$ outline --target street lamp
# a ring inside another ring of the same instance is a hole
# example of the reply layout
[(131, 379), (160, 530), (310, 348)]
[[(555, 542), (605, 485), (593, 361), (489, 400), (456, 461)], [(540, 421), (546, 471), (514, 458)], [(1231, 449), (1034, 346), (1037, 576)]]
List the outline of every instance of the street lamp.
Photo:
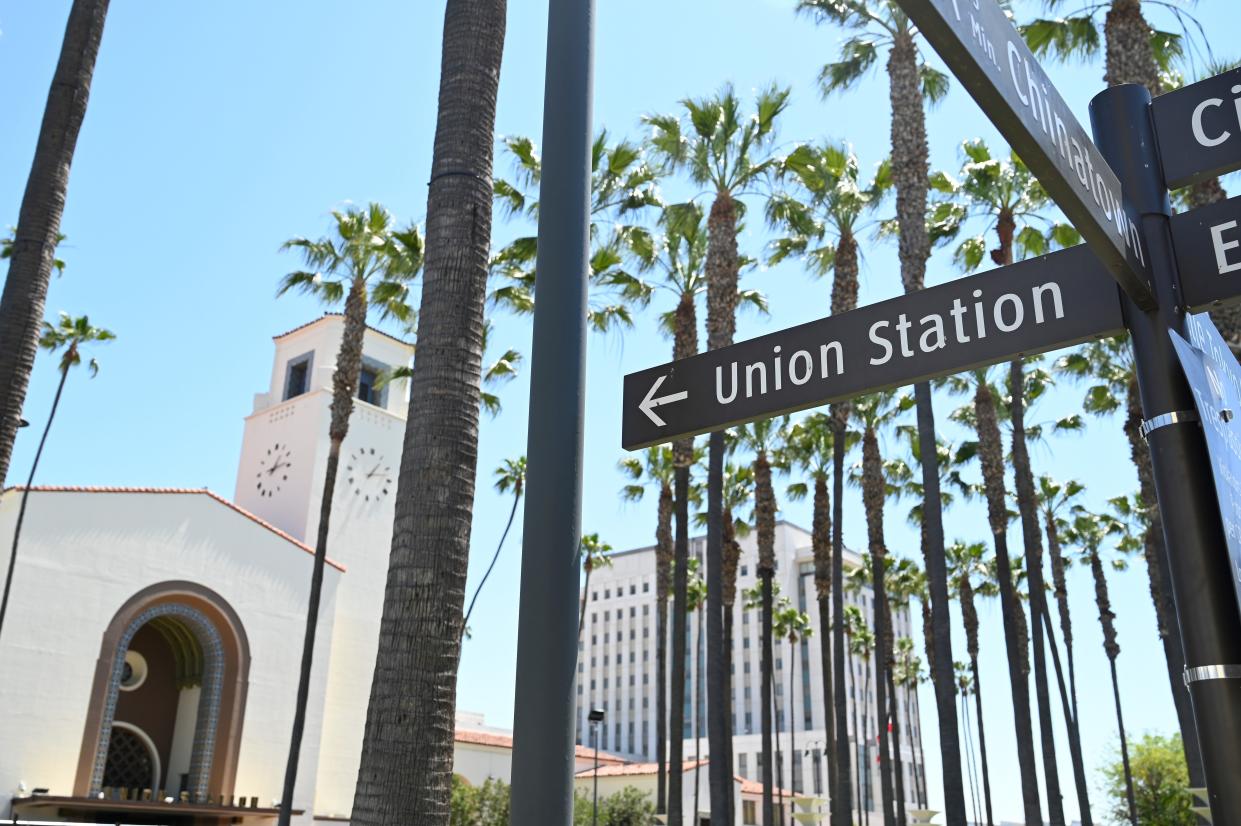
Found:
[(597, 826), (598, 793), (599, 741), (599, 725), (605, 718), (605, 710), (598, 708), (593, 708), (587, 713), (594, 741), (593, 797), (592, 812), (592, 826)]

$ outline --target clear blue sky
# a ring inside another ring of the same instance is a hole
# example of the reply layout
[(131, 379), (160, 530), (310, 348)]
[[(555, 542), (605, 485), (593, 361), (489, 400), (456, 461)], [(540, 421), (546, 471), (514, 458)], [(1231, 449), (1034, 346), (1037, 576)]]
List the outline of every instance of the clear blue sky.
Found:
[[(276, 280), (295, 265), (276, 249), (288, 237), (326, 231), (328, 212), (345, 201), (381, 201), (402, 219), (423, 219), (436, 101), (443, 2), (296, 2), (172, 4), (113, 2), (75, 161), (64, 220), (66, 273), (52, 284), (47, 312), (85, 313), (118, 333), (119, 340), (98, 352), (103, 369), (96, 380), (73, 376), (39, 473), (41, 483), (204, 486), (231, 496), (244, 415), (269, 378), (272, 336), (317, 315), (321, 309), (304, 298), (274, 299)], [(817, 71), (834, 53), (841, 34), (793, 14), (791, 0), (603, 0), (598, 16), (595, 111), (597, 126), (637, 137), (642, 113), (672, 111), (681, 97), (704, 95), (730, 80), (744, 95), (773, 81), (793, 86), (792, 105), (780, 131), (782, 145), (830, 137), (852, 141), (866, 169), (881, 160), (889, 145), (886, 83), (878, 74), (847, 95), (822, 101), (814, 84)], [(620, 374), (668, 360), (670, 349), (647, 314), (630, 335), (592, 338), (590, 348), (584, 526), (620, 549), (651, 543), (654, 505), (619, 503)], [(0, 66), (6, 112), (0, 135), (0, 225), (14, 224), (70, 2), (0, 0)], [(485, 712), (490, 724), (511, 724), (519, 545), (511, 539), (477, 612), (460, 671), (459, 708)], [(1132, 731), (1170, 732), (1175, 726), (1142, 563), (1111, 579), (1120, 635), (1123, 700)], [(540, 135), (546, 2), (512, 0), (497, 126), (500, 134)], [(1096, 505), (1137, 485), (1117, 422), (1091, 422), (1087, 435), (1050, 440), (1033, 451), (1039, 471), (1086, 482)], [(491, 489), (492, 470), (524, 445), (527, 386), (521, 378), (503, 390), (504, 413), (483, 424), (471, 572), (473, 582), (493, 550), (510, 504)], [(1072, 575), (1086, 760), (1092, 770), (1112, 754), (1116, 742), (1107, 673), (1088, 576)], [(1021, 812), (998, 605), (982, 606), (984, 683), (997, 815), (1016, 820)], [(770, 297), (772, 316), (742, 318), (739, 339), (826, 315), (830, 285), (809, 279), (795, 266), (779, 266), (746, 277)], [(933, 166), (956, 170), (960, 141), (981, 136), (998, 148), (1000, 139), (968, 97), (957, 88), (928, 118)], [(900, 288), (893, 248), (869, 242), (863, 268), (862, 303), (894, 296)], [(1051, 68), (1060, 89), (1083, 123), (1089, 98), (1102, 85), (1100, 65)], [(41, 425), (54, 389), (54, 363), (43, 357), (36, 366), (25, 417)], [(982, 508), (961, 506), (947, 516), (948, 537), (978, 540), (987, 536)], [(941, 799), (932, 696), (922, 690), (931, 802)], [(1209, 32), (1231, 31), (1239, 20), (1231, 2), (1203, 2), (1194, 10)], [(1033, 412), (1035, 421), (1057, 418), (1079, 409), (1080, 389), (1057, 390)], [(899, 505), (888, 512), (888, 539), (895, 552), (921, 558)], [(844, 538), (854, 548), (865, 544), (859, 495), (849, 491)], [(528, 351), (528, 322), (501, 318), (495, 341)], [(9, 482), (23, 479), (30, 465), (37, 426), (19, 438)], [(768, 236), (753, 219), (740, 239), (743, 252), (758, 255)], [(948, 255), (938, 254), (930, 264), (930, 282), (957, 277)], [(785, 503), (783, 517), (808, 525), (808, 506)], [(1066, 747), (1062, 782), (1070, 811), (1075, 809)], [(497, 243), (527, 229), (499, 222)], [(959, 401), (942, 397), (936, 408), (941, 423)], [(1019, 2), (1018, 15), (1030, 16), (1037, 6)], [(507, 157), (498, 157), (499, 174), (512, 171)]]

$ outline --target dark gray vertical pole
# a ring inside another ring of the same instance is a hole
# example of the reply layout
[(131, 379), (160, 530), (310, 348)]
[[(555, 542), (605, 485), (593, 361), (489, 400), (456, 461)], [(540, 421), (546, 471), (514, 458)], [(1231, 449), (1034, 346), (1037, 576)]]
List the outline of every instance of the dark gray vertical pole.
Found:
[(733, 785), (730, 755), (727, 743), (727, 715), (731, 714), (732, 702), (728, 695), (729, 675), (725, 672), (723, 612), (722, 546), (724, 433), (711, 433), (709, 440), (708, 495), (708, 522), (706, 555), (707, 601), (706, 622), (708, 661), (707, 701), (711, 826), (732, 826), (731, 809)]
[(1178, 279), (1169, 228), (1170, 206), (1154, 139), (1148, 91), (1140, 85), (1112, 86), (1092, 100), (1090, 108), (1094, 139), (1122, 182), (1125, 193), (1139, 213), (1159, 309), (1146, 313), (1125, 297), (1126, 324), (1130, 329), (1160, 512), (1162, 518), (1180, 634), (1184, 645), (1188, 685), (1205, 768), (1213, 823), (1241, 823), (1241, 693), (1241, 679), (1222, 677), (1226, 667), (1241, 664), (1241, 625), (1204, 436), (1198, 423), (1167, 415), (1194, 411), (1194, 402), (1167, 331), (1184, 332), (1184, 313), (1177, 307)]
[(592, 113), (592, 53), (594, 0), (550, 0), (543, 124), (543, 153), (527, 450), (528, 456), (515, 693), (511, 818), (513, 826), (567, 826), (572, 823), (579, 576), (579, 558), (584, 412)]

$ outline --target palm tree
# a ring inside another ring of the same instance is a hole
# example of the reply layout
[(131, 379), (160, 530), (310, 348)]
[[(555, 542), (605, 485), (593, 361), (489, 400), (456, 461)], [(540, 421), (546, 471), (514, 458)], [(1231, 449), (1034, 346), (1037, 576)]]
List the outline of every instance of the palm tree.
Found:
[(761, 587), (761, 677), (762, 709), (761, 715), (764, 795), (763, 805), (765, 826), (774, 826), (771, 791), (772, 754), (771, 683), (773, 672), (773, 594), (772, 581), (775, 570), (775, 529), (778, 509), (772, 481), (773, 464), (779, 468), (784, 462), (780, 452), (787, 438), (788, 416), (757, 421), (736, 429), (738, 444), (753, 453), (752, 467), (754, 482), (754, 517), (758, 556), (757, 570)]
[(419, 353), (415, 362), (397, 492), (393, 537), (377, 654), (352, 814), (355, 826), (425, 826), (447, 818), (451, 788), (456, 676), (459, 660), (476, 470), (484, 321), (492, 216), (492, 170), (496, 101), (505, 35), (506, 0), (446, 0), (438, 111), (426, 214), (428, 232), (419, 318)]
[[(73, 317), (61, 311), (58, 323), (54, 325), (44, 321), (42, 334), (39, 338), (39, 346), (51, 353), (64, 349), (59, 364), (60, 377), (46, 424), (40, 439), (26, 484), (23, 489), (15, 525), (10, 557), (5, 579), (3, 594), (0, 598), (0, 633), (2, 633), (17, 557), (20, 536), (29, 494), (48, 435), (60, 402), (70, 369), (81, 363), (81, 349), (83, 345), (112, 341), (116, 336), (109, 330), (91, 325), (87, 316)], [(87, 364), (91, 378), (98, 374), (98, 362), (92, 357)]]
[[(862, 453), (861, 484), (868, 537), (868, 552), (874, 604), (873, 626), (877, 645), (876, 670), (876, 708), (881, 719), (888, 713), (888, 677), (894, 655), (890, 611), (886, 588), (887, 549), (883, 523), (885, 501), (897, 490), (886, 481), (878, 434), (910, 406), (907, 402), (908, 397), (898, 398), (892, 393), (876, 393), (854, 399), (853, 412), (862, 427)], [(878, 725), (881, 796), (885, 825), (892, 826), (896, 821), (892, 781), (893, 773), (889, 748), (888, 726)]]
[(666, 693), (667, 689), (667, 610), (674, 558), (672, 521), (674, 508), (673, 487), (675, 464), (672, 450), (666, 446), (657, 446), (646, 449), (639, 460), (636, 456), (627, 456), (619, 462), (620, 469), (633, 481), (622, 489), (622, 497), (628, 501), (637, 501), (644, 497), (646, 488), (641, 481), (658, 489), (657, 519), (655, 535), (656, 585), (656, 668), (657, 672), (656, 735), (656, 752), (658, 771), (656, 810), (661, 815), (665, 810), (667, 773), (665, 767), (665, 751), (668, 738)]
[[(827, 629), (831, 629), (831, 583), (832, 563), (830, 495), (827, 488), (835, 431), (830, 416), (815, 412), (795, 424), (790, 431), (785, 451), (791, 467), (810, 479), (813, 489), (811, 528), (811, 543), (815, 575), (815, 583), (820, 626), (825, 631), (820, 643), (823, 684), (828, 766), (828, 789), (836, 789), (836, 730), (831, 651)], [(795, 501), (803, 499), (808, 495), (810, 486), (804, 480), (788, 485), (787, 492), (789, 499)]]
[(971, 736), (970, 715), (968, 698), (974, 688), (972, 676), (966, 664), (958, 661), (953, 664), (960, 696), (960, 706), (970, 789), (970, 800), (975, 821), (981, 823), (981, 817), (978, 792), (978, 762)]
[(963, 409), (961, 417), (972, 425), (977, 435), (977, 444), (967, 446), (967, 451), (976, 451), (982, 471), (989, 523), (996, 555), (1002, 616), (1005, 636), (1024, 809), (1027, 822), (1042, 823), (1034, 750), (1027, 675), (1028, 646), (1022, 647), (1024, 618), (1015, 589), (1007, 543), (1008, 513), (1004, 455), (995, 397), (997, 393), (987, 379), (987, 369), (982, 369), (950, 379), (950, 386), (958, 392), (972, 392), (972, 402)]
[[(768, 221), (787, 234), (773, 242), (769, 264), (795, 255), (807, 263), (812, 274), (820, 277), (833, 273), (831, 312), (835, 316), (857, 307), (860, 252), (856, 237), (865, 216), (878, 207), (890, 183), (890, 167), (883, 163), (868, 184), (860, 183), (857, 159), (847, 144), (800, 145), (784, 158), (777, 170), (782, 183), (794, 185), (794, 192), (780, 192), (768, 203)], [(842, 502), (845, 456), (850, 445), (847, 428), (850, 406), (847, 401), (831, 407), (833, 491), (837, 498), (835, 531), (823, 539), (831, 542), (831, 554), (816, 555), (816, 587), (819, 595), (821, 627), (835, 627), (833, 644), (838, 653), (836, 662), (829, 662), (826, 634), (820, 646), (824, 656), (824, 689), (829, 709), (827, 726), (829, 778), (833, 810), (847, 813), (851, 807), (847, 796), (838, 802), (837, 763), (841, 762), (846, 780), (842, 789), (848, 793), (849, 749), (835, 742), (834, 731), (847, 729), (847, 704), (844, 694), (844, 659), (843, 598), (829, 603), (833, 583), (838, 592), (843, 575)], [(825, 526), (831, 526), (831, 512), (824, 510)], [(824, 486), (824, 508), (828, 496)]]
[[(1180, 84), (1175, 66), (1185, 54), (1187, 34), (1202, 30), (1186, 10), (1173, 3), (1147, 3), (1170, 11), (1182, 33), (1157, 30), (1146, 20), (1140, 0), (1105, 0), (1083, 6), (1067, 15), (1036, 19), (1020, 28), (1035, 55), (1078, 61), (1104, 53), (1104, 81), (1110, 86), (1131, 83), (1143, 84), (1154, 97)], [(1145, 538), (1144, 550), (1159, 633), (1164, 650), (1169, 683), (1177, 713), (1191, 786), (1205, 787), (1205, 775), (1189, 696), (1182, 686), (1185, 656), (1177, 628), (1170, 578), (1171, 574), (1155, 492), (1149, 450), (1138, 430), (1143, 417), (1129, 348), (1120, 341), (1093, 343), (1084, 349), (1096, 356), (1124, 351), (1116, 364), (1110, 358), (1097, 364), (1102, 371), (1124, 364), (1117, 400), (1122, 397), (1126, 416), (1124, 425), (1132, 460), (1136, 467), (1142, 506), (1151, 515)], [(1241, 354), (1241, 311), (1231, 308), (1212, 313), (1213, 320), (1236, 354)], [(1190, 187), (1188, 203), (1197, 206), (1224, 200), (1228, 195), (1215, 177)], [(1056, 12), (1063, 0), (1043, 0), (1047, 8)], [(1108, 403), (1111, 410), (1119, 409), (1120, 403)]]
[[(913, 734), (912, 699), (916, 697), (917, 688), (924, 680), (922, 659), (914, 653), (914, 641), (908, 637), (901, 637), (896, 640), (896, 656), (893, 674), (897, 686), (904, 690), (905, 731)], [(925, 600), (925, 584), (920, 572), (911, 560), (898, 560), (896, 575), (893, 579), (904, 594)], [(920, 758), (912, 762), (915, 802), (924, 808), (927, 804), (924, 774), (917, 771), (923, 764), (920, 734), (916, 744), (910, 736), (911, 749), (916, 748)], [(902, 564), (907, 564), (908, 577), (903, 577), (900, 572)]]
[(335, 366), (329, 428), (329, 444), (321, 502), (294, 721), (280, 807), (279, 826), (287, 826), (290, 821), (308, 697), (331, 514), (342, 444), (347, 435), (363, 359), (363, 341), (370, 309), (374, 308), (381, 320), (413, 321), (408, 301), (409, 284), (422, 271), (424, 243), (416, 224), (403, 230), (396, 228), (392, 216), (380, 204), (372, 203), (365, 209), (353, 207), (333, 211), (334, 235), (314, 240), (299, 236), (284, 243), (282, 249), (299, 251), (308, 269), (291, 272), (281, 280), (278, 296), (294, 290), (311, 295), (332, 307), (344, 302), (344, 326)]
[[(979, 622), (974, 598), (976, 593), (981, 590), (985, 596), (993, 596), (995, 592), (994, 578), (988, 575), (984, 561), (985, 548), (982, 543), (968, 544), (959, 540), (947, 548), (950, 577), (956, 588), (966, 635), (967, 650), (970, 661), (969, 683), (975, 698), (984, 809), (987, 826), (994, 824), (991, 796), (978, 656), (979, 650)], [(976, 587), (975, 576), (980, 573), (984, 575)], [(963, 724), (968, 731), (969, 724), (967, 719)]]
[(583, 595), (580, 604), (578, 637), (580, 638), (584, 623), (584, 619), (589, 589), (589, 582), (594, 569), (601, 567), (612, 567), (613, 562), (609, 555), (613, 549), (611, 545), (601, 540), (598, 533), (591, 533), (582, 535), (580, 542), (582, 568), (584, 572)]
[[(1135, 550), (1140, 541), (1127, 534), (1119, 520), (1112, 516), (1092, 513), (1080, 505), (1075, 507), (1066, 539), (1077, 546), (1080, 559), (1090, 568), (1095, 588), (1095, 598), (1104, 639), (1104, 650), (1109, 661), (1128, 803), (1131, 823), (1138, 823), (1134, 793), (1134, 788), (1120, 698), (1116, 661), (1120, 651), (1114, 622), (1115, 615), (1111, 608), (1107, 581), (1100, 549), (1109, 537), (1120, 537), (1119, 547), (1126, 550)], [(1112, 564), (1121, 568), (1120, 561), (1116, 559)]]
[[(920, 53), (918, 33), (896, 0), (798, 0), (798, 8), (851, 31), (850, 37), (844, 42), (839, 60), (825, 65), (819, 76), (823, 93), (830, 94), (847, 88), (873, 68), (886, 48), (891, 110), (891, 179), (896, 191), (898, 250), (902, 282), (906, 292), (922, 290), (931, 246), (925, 223), (929, 175), (924, 100), (937, 101), (947, 93), (947, 77), (927, 64)], [(940, 751), (943, 756), (946, 821), (954, 826), (965, 823), (966, 815), (957, 730), (943, 533), (933, 405), (930, 384), (923, 382), (915, 385), (919, 437), (924, 443), (922, 472), (926, 502), (924, 554), (933, 607), (933, 639), (937, 654), (932, 670), (940, 725)], [(833, 826), (846, 826), (843, 812), (833, 818)]]
[[(973, 216), (984, 220), (983, 232), (959, 244), (955, 256), (967, 271), (976, 269), (981, 262), (987, 233), (995, 231), (997, 244), (989, 256), (996, 265), (1010, 266), (1018, 253), (1022, 258), (1047, 252), (1051, 245), (1066, 247), (1081, 242), (1078, 233), (1068, 225), (1056, 224), (1042, 214), (1051, 201), (1044, 188), (1014, 152), (1007, 160), (995, 158), (982, 140), (966, 141), (961, 148), (967, 159), (956, 180), (940, 172), (934, 176), (932, 186), (947, 197), (936, 208), (949, 214), (934, 216), (945, 237), (957, 234), (954, 222)], [(1042, 547), (1033, 473), (1026, 443), (1025, 414), (1026, 379), (1022, 357), (1009, 362), (1009, 412), (1012, 425), (1012, 458), (1027, 567), (1031, 580), (1035, 686), (1039, 710), (1041, 745), (1049, 812), (1053, 826), (1063, 826), (1065, 821), (1060, 790), (1044, 648), (1042, 623), (1036, 620), (1043, 610)], [(1079, 795), (1086, 790), (1085, 776), (1079, 773), (1076, 777)]]
[[(661, 207), (658, 186), (660, 171), (648, 163), (641, 148), (625, 140), (610, 143), (607, 131), (603, 129), (592, 144), (591, 219), (590, 298), (587, 309), (588, 325), (598, 333), (633, 327), (632, 309), (649, 301), (651, 287), (625, 268), (626, 260), (650, 245), (649, 233), (638, 224), (648, 209)], [(537, 235), (519, 236), (496, 253), (491, 262), (493, 276), (503, 285), (494, 289), (488, 299), (526, 313), (533, 309)], [(527, 191), (540, 185), (543, 166), (534, 142), (524, 137), (507, 137), (502, 141), (512, 160), (516, 175), (511, 179), (496, 179), (493, 195), (509, 217), (523, 216), (536, 223), (540, 212), (537, 198)]]
[[(741, 197), (755, 193), (755, 187), (766, 179), (776, 161), (770, 154), (778, 118), (788, 104), (789, 90), (771, 87), (757, 95), (753, 117), (743, 116), (741, 103), (729, 85), (712, 97), (682, 100), (692, 130), (686, 133), (679, 115), (650, 115), (643, 118), (653, 131), (647, 141), (668, 170), (685, 170), (694, 183), (711, 188), (712, 204), (708, 216), (707, 283), (707, 344), (709, 351), (732, 344), (740, 295), (739, 280), (742, 262), (736, 246)], [(724, 738), (726, 731), (713, 725), (709, 734), (716, 760), (712, 764), (713, 811), (731, 812), (731, 800), (725, 792), (726, 780), (732, 776), (731, 748)], [(717, 648), (709, 659), (708, 694), (716, 708), (725, 708), (723, 658)], [(710, 468), (723, 469), (725, 445), (723, 433), (716, 433), (709, 438)], [(722, 568), (722, 548), (711, 542), (706, 562), (709, 569)], [(708, 613), (712, 629), (722, 617), (722, 605), (713, 606)], [(709, 479), (709, 495), (722, 496), (722, 479)], [(669, 812), (669, 826), (681, 826), (679, 812)], [(719, 512), (719, 501), (710, 503), (711, 512)], [(688, 452), (682, 447), (680, 458), (685, 463)], [(679, 785), (680, 778), (674, 775), (672, 782)], [(722, 626), (718, 639), (723, 643)]]
[(793, 770), (793, 762), (799, 759), (795, 744), (796, 716), (796, 671), (797, 653), (796, 648), (799, 642), (814, 635), (809, 616), (792, 604), (786, 596), (781, 601), (773, 619), (773, 632), (775, 636), (787, 640), (789, 647), (790, 664), (788, 672), (789, 690), (789, 703), (788, 707), (790, 724), (789, 739), (789, 752), (791, 761), (790, 776), (791, 790), (794, 796), (799, 792), (797, 780), (800, 773)]
[(10, 263), (0, 303), (0, 487), (6, 479), (30, 377), (41, 339), (42, 322), (51, 274), (56, 265), (55, 248), (61, 239), (60, 224), (67, 193), (69, 174), (79, 132), (86, 113), (94, 68), (102, 36), (109, 0), (73, 0), (56, 69), (50, 86), (35, 152), (19, 212), (18, 222), (8, 257)]
[(469, 621), (474, 605), (497, 561), (505, 540), (514, 520), (516, 511), (524, 489), (527, 461), (524, 455), (514, 459), (506, 459), (501, 466), (495, 469), (494, 474), (497, 478), (494, 485), (497, 491), (503, 494), (512, 491), (513, 497), (513, 504), (503, 532), (492, 558), (470, 601), (462, 623), (464, 633), (469, 634)]
[(695, 743), (694, 768), (694, 823), (698, 822), (700, 817), (699, 782), (701, 763), (701, 739), (703, 724), (703, 668), (704, 662), (703, 639), (703, 610), (706, 600), (706, 585), (697, 559), (689, 559), (688, 564), (689, 583), (687, 589), (687, 610), (696, 617), (696, 639), (694, 647), (694, 668), (693, 731)]
[(1150, 453), (1141, 431), (1143, 415), (1132, 351), (1124, 338), (1112, 338), (1086, 344), (1058, 359), (1054, 367), (1060, 374), (1086, 384), (1082, 407), (1085, 412), (1100, 417), (1123, 414), (1122, 428), (1129, 445), (1131, 459), (1137, 471), (1139, 501), (1148, 521), (1143, 538), (1143, 554), (1146, 562), (1149, 588), (1157, 622), (1157, 631), (1163, 646), (1166, 671), (1177, 715), (1191, 783), (1199, 787), (1205, 785), (1201, 754), (1190, 699), (1183, 686), (1184, 654), (1171, 588), (1171, 573), (1156, 496)]
[[(875, 637), (858, 605), (851, 605), (846, 608), (845, 614), (851, 659), (849, 668), (851, 675), (854, 669), (853, 659), (860, 657), (865, 677), (861, 691), (857, 692), (856, 677), (851, 688), (854, 694), (854, 740), (861, 748), (856, 774), (856, 796), (858, 812), (858, 823), (869, 823), (869, 814), (871, 807), (867, 802), (872, 790), (870, 765), (869, 700), (871, 692), (871, 658), (875, 645)], [(866, 570), (865, 566), (855, 570), (859, 575), (855, 581), (854, 590), (864, 587)], [(861, 706), (861, 720), (859, 729), (858, 712)], [(862, 783), (865, 783), (866, 795), (862, 793)]]

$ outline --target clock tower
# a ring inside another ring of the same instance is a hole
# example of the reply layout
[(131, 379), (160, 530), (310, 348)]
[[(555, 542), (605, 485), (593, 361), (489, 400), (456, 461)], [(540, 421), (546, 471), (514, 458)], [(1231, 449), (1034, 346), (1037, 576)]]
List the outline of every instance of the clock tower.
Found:
[[(408, 405), (408, 381), (402, 378), (376, 388), (376, 378), (386, 370), (410, 364), (415, 349), (412, 344), (368, 327), (363, 341), (363, 368), (338, 471), (327, 554), (347, 569), (337, 589), (330, 662), (314, 662), (315, 669), (329, 669), (322, 732), (306, 732), (306, 739), (321, 738), (316, 778), (309, 765), (299, 775), (299, 785), (314, 781), (315, 815), (346, 816), (350, 813), (378, 641), (394, 513), (394, 501)], [(330, 314), (275, 337), (275, 354), (269, 390), (257, 394), (245, 424), (234, 502), (311, 547), (315, 543), (328, 450), (332, 379), (344, 325), (343, 316)]]

